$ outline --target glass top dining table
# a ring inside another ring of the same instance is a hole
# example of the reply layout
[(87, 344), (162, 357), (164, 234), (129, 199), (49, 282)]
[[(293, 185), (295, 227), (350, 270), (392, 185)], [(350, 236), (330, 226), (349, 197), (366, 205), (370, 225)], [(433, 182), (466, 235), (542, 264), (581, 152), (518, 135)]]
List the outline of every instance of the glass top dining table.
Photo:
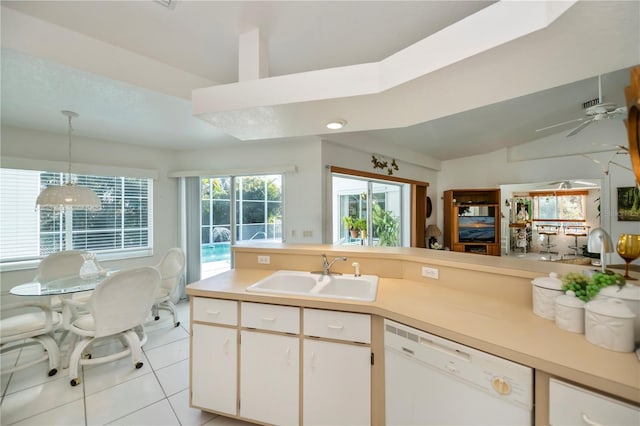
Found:
[(10, 293), (14, 295), (23, 296), (42, 296), (61, 295), (85, 291), (94, 290), (97, 285), (107, 276), (116, 271), (104, 271), (98, 274), (88, 277), (83, 277), (76, 275), (57, 279), (42, 283), (35, 281), (21, 284), (11, 288)]

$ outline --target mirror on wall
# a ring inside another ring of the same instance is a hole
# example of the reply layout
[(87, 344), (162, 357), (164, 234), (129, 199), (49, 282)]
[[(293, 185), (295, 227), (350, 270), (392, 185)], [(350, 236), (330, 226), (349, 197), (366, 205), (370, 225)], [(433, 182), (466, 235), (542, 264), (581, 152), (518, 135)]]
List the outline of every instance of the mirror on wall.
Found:
[(601, 222), (601, 205), (603, 184), (601, 179), (568, 179), (566, 180), (553, 180), (522, 184), (505, 184), (500, 186), (501, 192), (502, 238), (501, 245), (501, 255), (531, 260), (554, 261), (589, 265), (597, 255), (587, 252), (587, 238), (590, 230), (604, 226)]

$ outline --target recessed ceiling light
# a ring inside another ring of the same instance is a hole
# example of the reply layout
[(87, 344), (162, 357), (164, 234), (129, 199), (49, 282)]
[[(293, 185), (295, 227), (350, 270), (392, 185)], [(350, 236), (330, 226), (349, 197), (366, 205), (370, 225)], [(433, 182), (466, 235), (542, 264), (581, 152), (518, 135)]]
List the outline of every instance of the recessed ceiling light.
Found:
[(333, 121), (326, 124), (326, 127), (329, 129), (334, 130), (338, 130), (344, 127), (347, 123), (345, 120), (340, 120), (336, 121)]

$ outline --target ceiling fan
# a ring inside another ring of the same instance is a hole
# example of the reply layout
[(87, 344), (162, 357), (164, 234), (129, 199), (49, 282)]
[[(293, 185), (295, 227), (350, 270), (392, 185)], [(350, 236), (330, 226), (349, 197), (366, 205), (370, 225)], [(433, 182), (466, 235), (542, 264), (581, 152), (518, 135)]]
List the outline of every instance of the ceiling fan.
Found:
[(560, 181), (546, 182), (541, 183), (536, 187), (545, 190), (566, 190), (582, 188), (594, 188), (600, 186), (593, 182), (586, 181), (582, 180), (558, 180)]
[(598, 77), (598, 98), (587, 102), (583, 105), (585, 112), (585, 117), (575, 119), (538, 129), (535, 131), (537, 132), (546, 130), (571, 123), (578, 122), (582, 122), (565, 136), (570, 137), (578, 133), (591, 123), (605, 119), (616, 118), (625, 118), (628, 109), (624, 106), (618, 108), (616, 104), (603, 102), (601, 78), (601, 74)]

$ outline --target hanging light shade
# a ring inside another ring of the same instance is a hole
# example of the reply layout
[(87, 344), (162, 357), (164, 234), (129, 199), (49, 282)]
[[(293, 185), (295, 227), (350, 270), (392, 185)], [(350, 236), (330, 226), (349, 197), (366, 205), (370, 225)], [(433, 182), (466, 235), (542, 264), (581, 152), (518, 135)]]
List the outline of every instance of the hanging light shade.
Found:
[(78, 117), (77, 113), (70, 111), (61, 111), (68, 119), (68, 159), (67, 180), (66, 184), (57, 186), (49, 186), (40, 193), (36, 201), (36, 206), (42, 208), (50, 208), (56, 210), (64, 210), (68, 208), (90, 210), (101, 210), (101, 204), (100, 200), (96, 193), (89, 188), (75, 185), (71, 181), (71, 146), (72, 118)]

